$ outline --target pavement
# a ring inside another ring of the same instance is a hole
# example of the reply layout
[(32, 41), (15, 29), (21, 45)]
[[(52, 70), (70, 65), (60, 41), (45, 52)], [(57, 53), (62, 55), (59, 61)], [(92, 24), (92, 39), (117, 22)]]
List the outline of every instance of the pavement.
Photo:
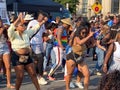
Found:
[[(40, 85), (41, 89), (42, 90), (65, 90), (65, 81), (63, 80), (64, 76), (64, 75), (61, 69), (57, 70), (55, 77), (58, 79), (54, 81), (50, 81), (48, 80), (47, 79), (48, 83), (47, 85)], [(21, 86), (20, 90), (35, 90), (35, 88), (31, 81), (30, 77), (27, 75), (27, 74), (26, 72)], [(89, 90), (97, 90), (97, 89), (101, 76), (93, 75), (91, 75), (90, 78)], [(90, 71), (91, 73), (94, 69), (96, 61), (92, 61), (92, 57), (88, 57), (85, 59), (87, 64), (88, 64)], [(6, 86), (6, 82), (5, 78), (4, 80), (0, 78), (0, 85), (0, 90), (15, 90), (13, 89), (7, 89)], [(15, 74), (13, 68), (12, 71), (12, 81), (11, 81), (14, 86), (15, 83)], [(76, 87), (76, 88), (70, 90), (82, 90), (80, 89)], [(75, 82), (76, 78), (74, 77), (72, 78), (73, 82)], [(1, 77), (2, 74), (0, 74), (0, 77)], [(82, 81), (83, 83), (83, 78)], [(45, 77), (46, 79), (46, 76)]]

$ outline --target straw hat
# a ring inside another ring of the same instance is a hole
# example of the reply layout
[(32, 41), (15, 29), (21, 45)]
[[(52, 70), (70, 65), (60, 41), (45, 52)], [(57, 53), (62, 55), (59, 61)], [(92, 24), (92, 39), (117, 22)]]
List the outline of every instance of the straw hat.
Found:
[(31, 16), (33, 15), (27, 14), (26, 13), (24, 20), (31, 20), (35, 18)]
[(66, 24), (72, 26), (72, 22), (70, 18), (64, 18), (66, 19), (62, 19), (61, 22)]

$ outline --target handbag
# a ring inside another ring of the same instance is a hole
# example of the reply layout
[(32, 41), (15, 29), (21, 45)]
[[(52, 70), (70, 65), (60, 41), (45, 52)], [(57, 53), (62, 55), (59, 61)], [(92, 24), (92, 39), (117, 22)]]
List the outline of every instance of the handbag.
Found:
[(19, 62), (22, 63), (27, 63), (27, 61), (29, 57), (29, 56), (24, 55), (20, 55), (19, 58)]
[(83, 58), (81, 54), (80, 56), (76, 58), (75, 54), (76, 53), (72, 52), (74, 59), (76, 62), (77, 63), (81, 63), (83, 60)]

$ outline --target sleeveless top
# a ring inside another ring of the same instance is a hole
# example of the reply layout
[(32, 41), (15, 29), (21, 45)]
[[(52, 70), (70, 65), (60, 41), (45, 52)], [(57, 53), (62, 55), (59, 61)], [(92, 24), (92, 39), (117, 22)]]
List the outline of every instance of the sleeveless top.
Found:
[(79, 55), (83, 55), (86, 49), (86, 46), (84, 45), (74, 45), (73, 44), (72, 49), (74, 53)]
[(120, 63), (120, 44), (117, 42), (115, 42), (116, 49), (113, 54), (113, 61), (119, 61)]
[[(61, 26), (57, 28), (62, 28), (63, 30), (61, 38), (61, 42), (64, 47), (66, 47), (68, 45), (67, 42), (67, 31), (63, 28), (65, 27)], [(54, 46), (59, 46), (58, 41), (59, 40), (55, 39), (54, 44)], [(57, 35), (57, 30), (56, 32), (56, 37)]]

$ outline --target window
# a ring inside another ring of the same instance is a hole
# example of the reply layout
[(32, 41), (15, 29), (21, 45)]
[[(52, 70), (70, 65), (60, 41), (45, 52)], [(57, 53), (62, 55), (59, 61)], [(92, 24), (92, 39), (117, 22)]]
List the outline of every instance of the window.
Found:
[(82, 13), (87, 13), (87, 8), (88, 0), (83, 0), (83, 4)]
[(112, 13), (119, 13), (119, 3), (120, 1), (118, 0), (112, 0), (112, 11), (111, 9)]

